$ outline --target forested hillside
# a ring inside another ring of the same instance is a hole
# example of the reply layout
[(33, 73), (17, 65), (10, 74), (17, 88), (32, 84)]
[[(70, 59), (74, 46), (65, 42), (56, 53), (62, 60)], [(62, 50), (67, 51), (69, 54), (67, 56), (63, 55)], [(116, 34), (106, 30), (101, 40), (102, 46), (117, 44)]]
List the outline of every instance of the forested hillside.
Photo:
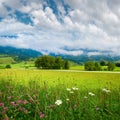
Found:
[(8, 55), (14, 58), (15, 61), (27, 60), (31, 58), (35, 58), (42, 55), (40, 52), (30, 49), (18, 48), (7, 46), (0, 46), (0, 54), (3, 54)]

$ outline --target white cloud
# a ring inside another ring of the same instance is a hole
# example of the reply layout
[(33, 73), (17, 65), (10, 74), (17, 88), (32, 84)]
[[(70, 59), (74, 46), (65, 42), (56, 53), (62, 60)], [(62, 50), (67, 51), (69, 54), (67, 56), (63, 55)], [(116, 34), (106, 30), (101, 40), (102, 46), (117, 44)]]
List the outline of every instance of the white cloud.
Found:
[(56, 17), (53, 13), (52, 9), (48, 7), (47, 6), (45, 10), (40, 9), (32, 11), (31, 15), (32, 15), (33, 20), (34, 24), (38, 27), (44, 27), (50, 29), (54, 29), (58, 30), (61, 29), (61, 25), (58, 21)]
[[(82, 54), (82, 51), (75, 50), (73, 49), (78, 49), (82, 48), (87, 49), (95, 49), (100, 51), (104, 51), (106, 50), (111, 51), (116, 54), (120, 47), (120, 0), (109, 0), (111, 1), (105, 0), (64, 0), (65, 4), (69, 5), (70, 9), (66, 12), (66, 7), (60, 1), (55, 1), (56, 7), (59, 11), (55, 15), (55, 10), (53, 10), (45, 0), (28, 0), (25, 2), (21, 2), (21, 0), (1, 0), (0, 5), (0, 16), (4, 18), (4, 19), (0, 21), (0, 36), (9, 35), (16, 35), (16, 38), (4, 37), (0, 37), (0, 45), (14, 45), (12, 46), (31, 48), (33, 49), (51, 52), (69, 54), (75, 55)], [(27, 25), (21, 22), (14, 17), (14, 11), (17, 10), (23, 13), (27, 13), (33, 22), (33, 25)], [(69, 51), (61, 49), (65, 46), (74, 50), (73, 51)], [(11, 11), (8, 11), (4, 5), (11, 7)], [(89, 53), (90, 55), (95, 54), (102, 54), (97, 52), (95, 53)], [(8, 14), (12, 14), (13, 17), (8, 16)]]
[(7, 11), (1, 2), (0, 4), (0, 9), (1, 13), (0, 11), (0, 16), (3, 17), (7, 14)]
[(103, 53), (100, 52), (88, 52), (88, 56), (100, 55)]
[(3, 34), (3, 35), (6, 34), (4, 35), (9, 34), (7, 35), (12, 34), (19, 34), (24, 32), (28, 32), (31, 31), (32, 27), (32, 26), (21, 23), (14, 19), (5, 19), (1, 22), (0, 23), (1, 28), (0, 31), (0, 35)]

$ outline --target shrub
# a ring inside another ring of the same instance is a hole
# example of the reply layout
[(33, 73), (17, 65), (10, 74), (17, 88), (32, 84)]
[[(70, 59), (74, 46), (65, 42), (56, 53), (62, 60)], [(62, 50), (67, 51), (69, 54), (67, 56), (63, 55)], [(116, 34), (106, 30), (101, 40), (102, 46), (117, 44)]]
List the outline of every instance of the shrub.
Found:
[(8, 64), (4, 67), (7, 68), (9, 68), (7, 69), (11, 68), (11, 65)]
[(116, 66), (119, 67), (120, 67), (120, 62), (115, 63)]
[(85, 70), (92, 71), (97, 71), (101, 70), (101, 67), (99, 63), (91, 61), (89, 61), (85, 63)]
[(108, 64), (108, 70), (110, 71), (114, 70), (115, 66), (115, 65), (116, 64), (111, 61), (109, 61)]

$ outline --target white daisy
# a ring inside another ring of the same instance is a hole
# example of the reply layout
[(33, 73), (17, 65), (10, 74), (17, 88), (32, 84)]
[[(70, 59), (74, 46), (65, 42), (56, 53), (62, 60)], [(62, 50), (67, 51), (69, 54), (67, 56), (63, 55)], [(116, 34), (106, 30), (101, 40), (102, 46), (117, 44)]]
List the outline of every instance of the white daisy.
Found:
[(91, 92), (87, 93), (91, 96), (95, 96), (95, 94)]
[(62, 100), (56, 100), (55, 104), (59, 106), (60, 105), (62, 104)]

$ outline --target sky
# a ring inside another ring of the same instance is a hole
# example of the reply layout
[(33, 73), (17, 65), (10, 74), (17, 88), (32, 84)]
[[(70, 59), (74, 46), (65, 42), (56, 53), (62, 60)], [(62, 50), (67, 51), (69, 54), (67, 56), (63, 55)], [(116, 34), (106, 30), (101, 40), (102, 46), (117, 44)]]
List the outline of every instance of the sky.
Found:
[(40, 51), (44, 54), (54, 53), (57, 54), (76, 55), (80, 55), (84, 53), (84, 49), (90, 51), (87, 55), (96, 55), (105, 54), (120, 55), (120, 0), (0, 0), (0, 45), (5, 46), (12, 46), (20, 48), (29, 48), (34, 49)]

